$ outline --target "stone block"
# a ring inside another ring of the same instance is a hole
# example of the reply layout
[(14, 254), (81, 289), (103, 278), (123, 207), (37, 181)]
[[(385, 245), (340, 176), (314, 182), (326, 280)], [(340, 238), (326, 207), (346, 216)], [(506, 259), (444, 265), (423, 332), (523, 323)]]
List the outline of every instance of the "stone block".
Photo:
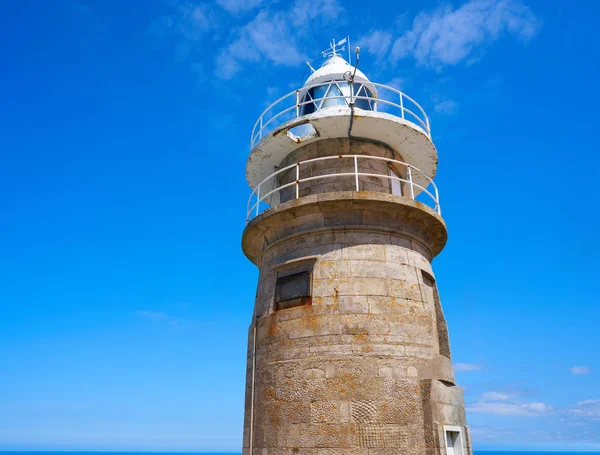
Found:
[(408, 281), (404, 280), (400, 280), (388, 279), (387, 282), (388, 295), (392, 297), (396, 297), (406, 299), (421, 301), (423, 300), (420, 287), (418, 283), (412, 283)]
[(420, 401), (399, 400), (387, 400), (389, 401), (379, 402), (378, 405), (377, 422), (384, 424), (396, 424), (405, 425), (423, 422), (422, 411), (422, 406)]
[(315, 401), (311, 403), (310, 402), (311, 416), (310, 422), (314, 423), (337, 423), (341, 421), (340, 408), (340, 402), (334, 401)]
[(386, 245), (380, 245), (362, 244), (360, 245), (347, 246), (344, 250), (344, 254), (345, 258), (352, 260), (359, 260), (382, 261), (386, 260)]
[(383, 378), (400, 378), (406, 376), (406, 373), (404, 367), (400, 365), (397, 361), (380, 361), (378, 375)]
[(464, 398), (462, 389), (460, 387), (439, 381), (432, 381), (431, 394), (431, 400), (437, 402), (451, 405), (456, 406), (462, 406), (464, 402)]
[(405, 280), (408, 284), (414, 284), (418, 285), (422, 282), (420, 276), (420, 271), (413, 266), (405, 265), (403, 266), (404, 270)]
[(385, 275), (388, 279), (389, 278), (396, 280), (406, 281), (406, 277), (405, 275), (404, 268), (401, 264), (394, 262), (388, 260), (384, 263)]
[(326, 345), (314, 346), (310, 347), (310, 355), (326, 356), (343, 357), (352, 356), (353, 352), (352, 349), (352, 345), (349, 344), (345, 345)]
[(359, 443), (360, 447), (368, 449), (409, 449), (409, 437), (407, 428), (400, 425), (366, 424), (358, 425), (359, 435)]
[(291, 402), (300, 401), (309, 401), (323, 399), (325, 395), (326, 385), (326, 379), (288, 379), (278, 382), (276, 390), (276, 398), (279, 400)]
[(360, 401), (352, 400), (351, 403), (351, 421), (360, 424), (374, 423), (377, 419), (377, 402), (370, 400), (366, 400)]
[(339, 401), (366, 400), (377, 400), (383, 397), (383, 378), (358, 378), (349, 376), (347, 377), (338, 377), (327, 380), (327, 395), (328, 399)]
[(288, 434), (288, 447), (305, 447), (310, 448), (315, 447), (339, 447), (343, 439), (342, 435), (344, 427), (343, 425), (327, 424), (300, 424), (298, 430)]
[(349, 401), (339, 401), (340, 409), (340, 422), (343, 423), (350, 423), (351, 421), (351, 405)]
[(380, 278), (384, 278), (388, 277), (388, 268), (386, 268), (387, 263), (382, 261), (362, 260), (354, 260), (350, 261), (351, 266), (351, 275), (349, 275), (353, 277)]

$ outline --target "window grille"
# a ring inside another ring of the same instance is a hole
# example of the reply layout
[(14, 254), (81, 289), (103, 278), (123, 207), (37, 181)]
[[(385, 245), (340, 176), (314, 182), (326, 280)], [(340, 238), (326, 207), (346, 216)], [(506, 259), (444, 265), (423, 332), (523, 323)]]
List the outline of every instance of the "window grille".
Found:
[(276, 297), (277, 309), (284, 309), (307, 304), (310, 303), (310, 271), (306, 271), (281, 277), (278, 278), (276, 288)]

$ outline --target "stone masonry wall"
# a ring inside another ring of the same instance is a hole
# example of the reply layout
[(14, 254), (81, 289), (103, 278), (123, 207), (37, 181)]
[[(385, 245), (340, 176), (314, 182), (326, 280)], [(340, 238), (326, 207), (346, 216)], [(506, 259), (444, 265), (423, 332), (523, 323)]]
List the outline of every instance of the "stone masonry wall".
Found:
[[(288, 155), (279, 166), (280, 169), (297, 162), (321, 157), (332, 156), (336, 158), (304, 164), (300, 166), (300, 179), (330, 174), (353, 173), (355, 169), (353, 158), (337, 158), (338, 155), (365, 155), (391, 158), (402, 162), (402, 157), (388, 148), (379, 144), (345, 138), (317, 141), (299, 149)], [(391, 194), (391, 181), (387, 178), (390, 166), (387, 161), (363, 159), (358, 158), (358, 165), (359, 172), (381, 175), (383, 178), (371, 176), (359, 176), (359, 190), (364, 191), (372, 191)], [(355, 175), (316, 179), (300, 183), (299, 189), (301, 197), (316, 194), (338, 191), (356, 191)], [(293, 168), (279, 175), (278, 186), (295, 181), (297, 169)], [(293, 185), (281, 190), (281, 203), (296, 197), (296, 187)], [(406, 169), (400, 165), (394, 165), (393, 170), (399, 177), (406, 178)]]
[[(429, 258), (416, 251), (412, 242), (404, 236), (373, 228), (340, 226), (324, 230), (314, 230), (278, 240), (266, 248), (260, 262), (260, 275), (254, 315), (257, 333), (254, 410), (253, 453), (263, 455), (332, 455), (355, 454), (385, 455), (398, 454), (430, 455), (445, 454), (443, 425), (461, 426), (467, 433), (462, 390), (455, 386), (449, 354), (440, 343), (438, 320), (445, 326), (440, 306), (436, 304), (431, 281), (434, 277)], [(312, 305), (274, 311), (274, 294), (278, 272), (312, 270)], [(244, 451), (248, 455), (250, 441), (253, 323), (249, 335)]]

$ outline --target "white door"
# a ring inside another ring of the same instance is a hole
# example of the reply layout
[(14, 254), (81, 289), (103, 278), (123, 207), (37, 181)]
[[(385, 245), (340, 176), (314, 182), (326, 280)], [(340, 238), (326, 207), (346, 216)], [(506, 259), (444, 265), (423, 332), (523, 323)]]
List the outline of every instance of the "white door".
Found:
[(447, 448), (447, 455), (463, 455), (462, 444), (462, 440), (460, 432), (454, 431), (446, 431), (446, 435), (447, 441), (446, 440)]
[[(394, 178), (390, 179), (391, 183), (391, 191), (393, 195), (397, 195), (401, 196), (402, 195), (401, 186), (401, 182)], [(389, 176), (392, 177), (398, 177), (393, 171), (390, 167), (389, 169)]]
[(447, 442), (446, 440), (447, 448), (447, 455), (455, 455), (454, 448), (454, 439), (451, 434), (454, 432), (447, 431), (446, 434)]

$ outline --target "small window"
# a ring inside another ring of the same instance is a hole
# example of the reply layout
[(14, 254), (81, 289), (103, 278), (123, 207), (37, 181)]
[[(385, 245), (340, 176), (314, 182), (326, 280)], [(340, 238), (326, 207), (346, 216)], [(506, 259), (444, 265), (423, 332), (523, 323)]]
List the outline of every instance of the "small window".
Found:
[(307, 305), (311, 303), (310, 285), (310, 271), (304, 271), (302, 272), (288, 275), (277, 278), (276, 291), (276, 309), (278, 310), (290, 308), (298, 306)]

